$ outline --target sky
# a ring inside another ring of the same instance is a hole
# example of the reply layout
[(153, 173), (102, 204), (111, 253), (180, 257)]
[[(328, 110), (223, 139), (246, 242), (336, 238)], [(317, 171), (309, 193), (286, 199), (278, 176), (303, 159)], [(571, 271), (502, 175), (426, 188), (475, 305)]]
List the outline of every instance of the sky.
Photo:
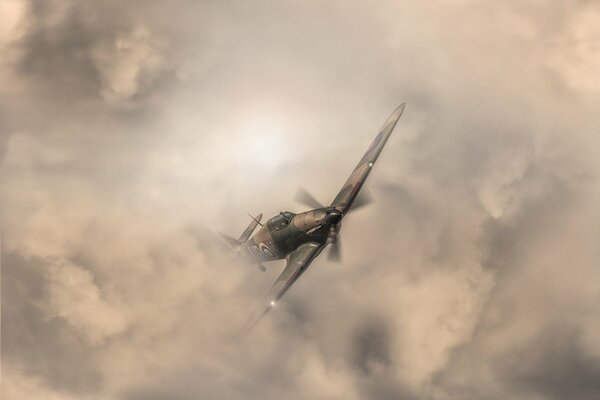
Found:
[[(5, 0), (0, 4), (1, 394), (5, 400), (308, 399), (597, 399), (600, 392), (600, 17), (599, 1), (290, 1), (145, 1)], [(343, 220), (341, 263), (331, 263), (321, 256), (251, 334), (241, 339), (238, 332), (284, 266), (282, 261), (265, 265), (268, 271), (229, 263), (221, 254), (214, 230), (238, 236), (250, 221), (246, 213), (271, 215), (305, 210), (291, 198), (300, 184), (325, 204), (332, 200), (393, 108), (405, 101), (408, 106), (366, 184), (377, 202)]]

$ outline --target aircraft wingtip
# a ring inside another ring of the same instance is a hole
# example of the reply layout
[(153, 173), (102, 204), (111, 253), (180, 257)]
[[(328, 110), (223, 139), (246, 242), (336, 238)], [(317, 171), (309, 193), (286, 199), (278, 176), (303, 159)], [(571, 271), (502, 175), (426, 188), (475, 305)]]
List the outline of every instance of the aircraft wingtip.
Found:
[(406, 103), (403, 103), (396, 107), (396, 108), (392, 113), (389, 118), (388, 121), (391, 120), (396, 120), (400, 118), (400, 117), (403, 113)]

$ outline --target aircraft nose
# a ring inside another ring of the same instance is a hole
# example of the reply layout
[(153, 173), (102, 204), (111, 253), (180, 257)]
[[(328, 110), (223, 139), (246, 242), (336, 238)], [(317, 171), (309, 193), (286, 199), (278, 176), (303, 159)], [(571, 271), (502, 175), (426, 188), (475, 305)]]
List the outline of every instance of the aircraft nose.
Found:
[(325, 219), (327, 224), (336, 224), (342, 219), (343, 215), (340, 211), (334, 209), (332, 210), (327, 212)]

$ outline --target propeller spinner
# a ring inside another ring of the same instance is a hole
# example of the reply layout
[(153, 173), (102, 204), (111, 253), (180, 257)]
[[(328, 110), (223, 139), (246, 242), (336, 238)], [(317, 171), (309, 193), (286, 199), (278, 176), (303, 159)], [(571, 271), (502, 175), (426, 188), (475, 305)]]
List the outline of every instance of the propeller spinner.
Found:
[[(342, 212), (331, 206), (327, 212), (326, 222), (331, 225), (328, 241), (330, 249), (328, 255), (328, 261), (338, 262), (341, 261), (341, 246), (338, 234), (341, 227), (340, 221), (342, 220), (343, 216)], [(294, 200), (311, 208), (325, 208), (311, 193), (302, 186), (299, 186), (294, 196)], [(373, 202), (374, 200), (372, 194), (368, 191), (363, 189), (355, 200), (351, 210), (356, 210), (365, 206)]]

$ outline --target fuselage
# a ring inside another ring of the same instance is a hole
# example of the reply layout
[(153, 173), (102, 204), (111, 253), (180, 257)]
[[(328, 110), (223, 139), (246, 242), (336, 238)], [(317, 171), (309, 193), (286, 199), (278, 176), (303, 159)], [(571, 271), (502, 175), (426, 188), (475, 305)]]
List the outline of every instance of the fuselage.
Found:
[(325, 244), (330, 236), (331, 226), (339, 222), (339, 218), (331, 218), (336, 211), (329, 208), (320, 208), (296, 214), (289, 212), (282, 212), (270, 219), (254, 234), (252, 238), (242, 244), (238, 254), (242, 260), (252, 263), (271, 261), (285, 258), (302, 244), (309, 242)]

